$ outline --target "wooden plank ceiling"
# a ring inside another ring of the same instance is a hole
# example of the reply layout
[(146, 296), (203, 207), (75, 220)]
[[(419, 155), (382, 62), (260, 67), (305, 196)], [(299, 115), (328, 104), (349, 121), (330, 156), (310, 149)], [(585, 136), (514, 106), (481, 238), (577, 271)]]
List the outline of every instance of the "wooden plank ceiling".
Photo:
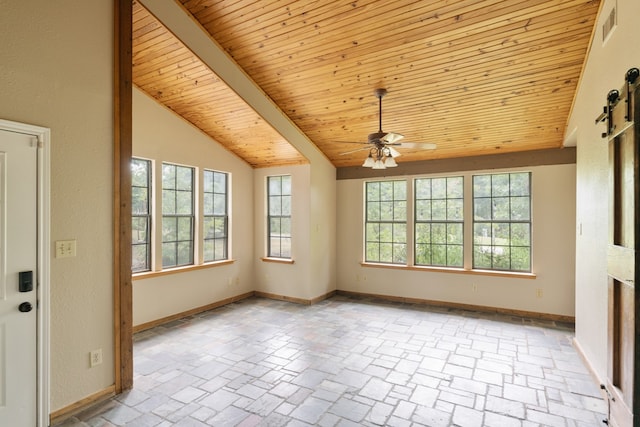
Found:
[[(600, 0), (440, 0), (434, 1), (374, 0), (342, 2), (322, 0), (228, 0), (180, 0), (185, 8), (300, 129), (338, 167), (360, 165), (366, 156), (366, 150), (342, 156), (367, 140), (367, 135), (378, 130), (378, 100), (373, 93), (377, 87), (389, 90), (383, 101), (382, 130), (404, 134), (404, 141), (436, 143), (436, 150), (403, 149), (399, 162), (458, 157), (561, 147), (568, 117), (598, 10)], [(134, 84), (256, 167), (303, 163), (307, 161), (154, 18), (134, 1)]]

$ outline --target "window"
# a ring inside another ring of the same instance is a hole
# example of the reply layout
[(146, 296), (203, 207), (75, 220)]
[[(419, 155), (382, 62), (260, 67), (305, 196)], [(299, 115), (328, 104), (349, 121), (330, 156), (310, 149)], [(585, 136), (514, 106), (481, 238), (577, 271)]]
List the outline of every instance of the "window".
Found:
[(228, 223), (228, 202), (227, 198), (228, 184), (227, 173), (205, 170), (203, 190), (204, 196), (203, 217), (203, 235), (204, 233), (203, 258), (204, 262), (210, 262), (228, 259), (228, 235), (227, 231)]
[(415, 192), (415, 227), (414, 231), (415, 247), (415, 265), (455, 267), (463, 267), (463, 242), (464, 238), (463, 221), (463, 177), (447, 177), (445, 178), (422, 178), (414, 180)]
[(473, 232), (473, 268), (530, 272), (531, 268), (531, 173), (503, 173), (499, 174), (473, 176), (473, 211), (474, 215)]
[(267, 178), (268, 210), (268, 257), (281, 258), (291, 258), (291, 176), (287, 175), (281, 176), (271, 176)]
[(132, 272), (141, 272), (151, 270), (151, 161), (141, 159), (133, 158), (131, 163), (132, 185)]
[(180, 266), (193, 264), (194, 244), (194, 168), (163, 163), (162, 172), (162, 264), (163, 268)]
[(366, 182), (366, 214), (365, 237), (365, 261), (382, 263), (403, 264), (407, 262), (407, 228), (406, 224), (407, 212), (407, 181), (400, 181)]

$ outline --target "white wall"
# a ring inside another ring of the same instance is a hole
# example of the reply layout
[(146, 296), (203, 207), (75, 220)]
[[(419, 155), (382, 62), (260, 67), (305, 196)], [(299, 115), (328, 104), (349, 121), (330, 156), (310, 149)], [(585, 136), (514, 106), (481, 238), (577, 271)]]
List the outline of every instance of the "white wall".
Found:
[[(56, 410), (112, 385), (114, 381), (112, 250), (113, 232), (113, 163), (113, 61), (113, 1), (95, 1), (90, 2), (34, 0), (32, 1), (0, 1), (0, 26), (2, 33), (0, 48), (0, 118), (51, 128), (51, 241), (77, 239), (77, 254), (75, 258), (51, 259), (51, 410)], [(104, 364), (89, 369), (89, 351), (102, 347)]]
[[(249, 165), (193, 126), (134, 87), (133, 98), (133, 156), (155, 160), (156, 212), (161, 212), (160, 198), (161, 172), (162, 161), (196, 167), (200, 177), (204, 168), (230, 173), (230, 203), (231, 257), (235, 263), (199, 270), (194, 270), (166, 276), (137, 277), (133, 282), (133, 322), (134, 326), (207, 305), (231, 297), (254, 290), (253, 279), (253, 170)], [(161, 270), (161, 252), (155, 251), (155, 271)], [(160, 222), (155, 227), (155, 242), (162, 241)]]
[[(636, 0), (604, 0), (596, 26), (596, 31), (586, 65), (582, 75), (573, 110), (567, 127), (568, 131), (577, 130), (577, 201), (576, 220), (579, 231), (576, 238), (576, 339), (590, 363), (601, 378), (606, 378), (607, 350), (607, 288), (606, 255), (608, 220), (608, 150), (606, 141), (599, 135), (606, 130), (604, 124), (595, 125), (594, 120), (602, 111), (607, 93), (612, 89), (620, 89), (624, 82), (624, 76), (629, 68), (640, 67), (640, 45), (638, 41), (638, 19), (640, 15), (640, 3)], [(602, 24), (617, 3), (617, 27), (604, 45), (602, 41)]]
[[(536, 279), (529, 279), (446, 272), (418, 271), (365, 267), (361, 266), (363, 248), (363, 194), (364, 180), (359, 179), (338, 181), (338, 286), (339, 290), (431, 300), (569, 316), (574, 316), (574, 307), (575, 165), (536, 166), (517, 170), (532, 172), (532, 243), (533, 247), (532, 272), (537, 275)], [(465, 173), (465, 194), (470, 197), (470, 177), (473, 172)], [(471, 207), (467, 201), (465, 209), (470, 219)], [(542, 289), (543, 296), (539, 299), (536, 295), (536, 289)], [(470, 230), (470, 223), (466, 222), (465, 228)], [(473, 284), (477, 285), (477, 291), (473, 291)], [(481, 173), (494, 171), (476, 171)]]

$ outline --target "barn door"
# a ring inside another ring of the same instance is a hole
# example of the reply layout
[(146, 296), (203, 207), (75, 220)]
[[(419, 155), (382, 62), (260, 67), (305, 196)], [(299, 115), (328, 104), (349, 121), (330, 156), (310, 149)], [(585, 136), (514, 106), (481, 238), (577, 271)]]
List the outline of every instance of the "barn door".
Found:
[(614, 90), (609, 93), (607, 110), (607, 135), (609, 139), (609, 209), (610, 215), (607, 260), (608, 286), (608, 344), (609, 362), (606, 388), (609, 394), (610, 413), (608, 424), (621, 427), (640, 426), (640, 418), (635, 418), (637, 407), (640, 366), (636, 350), (640, 344), (637, 334), (640, 330), (638, 308), (640, 308), (639, 294), (635, 289), (639, 274), (638, 256), (640, 229), (640, 196), (638, 179), (640, 130), (640, 88), (637, 69), (631, 69), (627, 74), (626, 82), (621, 91)]

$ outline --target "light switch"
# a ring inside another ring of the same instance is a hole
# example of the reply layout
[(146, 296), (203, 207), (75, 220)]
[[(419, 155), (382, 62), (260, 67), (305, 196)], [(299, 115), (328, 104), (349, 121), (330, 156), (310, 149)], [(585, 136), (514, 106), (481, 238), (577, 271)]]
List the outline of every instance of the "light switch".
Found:
[(61, 241), (56, 241), (55, 243), (56, 251), (55, 249), (56, 258), (76, 257), (76, 240), (63, 240)]

